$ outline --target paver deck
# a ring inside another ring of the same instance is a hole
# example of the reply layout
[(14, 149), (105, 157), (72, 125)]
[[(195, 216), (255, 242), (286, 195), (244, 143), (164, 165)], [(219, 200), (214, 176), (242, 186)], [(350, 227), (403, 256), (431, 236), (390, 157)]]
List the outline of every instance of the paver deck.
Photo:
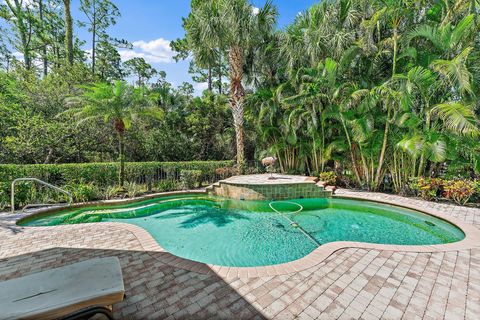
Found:
[[(167, 264), (172, 255), (161, 252), (146, 252), (134, 233), (120, 225), (108, 224), (94, 224), (59, 226), (52, 228), (24, 228), (13, 225), (0, 217), (0, 281), (96, 257), (117, 256), (121, 260), (127, 299), (114, 308), (115, 316), (120, 319), (361, 319), (477, 319), (480, 312), (480, 245), (471, 249), (445, 252), (423, 253), (351, 248), (342, 249), (335, 252), (322, 262), (306, 270), (275, 276), (255, 275), (251, 277), (230, 277), (211, 272), (207, 274), (190, 271)], [(434, 203), (391, 195), (340, 190), (336, 194), (347, 196), (359, 196), (374, 200), (387, 200), (399, 204), (408, 204), (426, 208), (432, 208), (480, 228), (480, 209), (461, 207), (448, 204)]]

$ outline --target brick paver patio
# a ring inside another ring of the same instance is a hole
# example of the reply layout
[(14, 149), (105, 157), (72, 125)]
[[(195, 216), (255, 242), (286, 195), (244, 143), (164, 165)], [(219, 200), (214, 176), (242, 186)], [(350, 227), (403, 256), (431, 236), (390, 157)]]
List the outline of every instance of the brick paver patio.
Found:
[[(250, 278), (225, 277), (211, 272), (206, 275), (171, 266), (165, 262), (166, 254), (161, 252), (146, 252), (135, 235), (121, 225), (97, 224), (62, 226), (51, 228), (20, 228), (5, 220), (6, 215), (0, 215), (0, 281), (95, 257), (118, 255), (122, 265), (126, 290), (126, 300), (113, 308), (118, 319), (254, 319), (258, 318), (297, 319), (478, 319), (480, 314), (480, 246), (467, 250), (429, 253), (399, 252), (352, 248), (338, 250), (322, 262), (306, 270), (285, 275)], [(427, 208), (435, 208), (443, 213), (480, 227), (480, 210), (377, 193), (360, 193), (367, 199), (385, 199), (400, 204), (412, 204)], [(339, 190), (338, 195), (359, 195), (359, 191)]]

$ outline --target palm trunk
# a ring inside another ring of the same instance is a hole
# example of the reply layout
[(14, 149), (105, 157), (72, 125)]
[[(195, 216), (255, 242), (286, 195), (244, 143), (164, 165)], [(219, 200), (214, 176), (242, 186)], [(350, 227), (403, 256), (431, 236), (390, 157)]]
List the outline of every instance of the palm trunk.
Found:
[(242, 84), (244, 56), (243, 49), (239, 46), (235, 45), (230, 48), (229, 56), (230, 70), (230, 92), (231, 90), (230, 104), (232, 111), (236, 135), (237, 163), (239, 167), (242, 171), (245, 162), (244, 153), (244, 108), (245, 92)]
[(396, 72), (396, 64), (398, 48), (398, 31), (396, 26), (394, 26), (393, 31), (393, 42), (394, 40), (393, 47), (393, 58), (392, 75), (392, 79)]
[(360, 144), (358, 144), (360, 157), (361, 157), (362, 167), (364, 177), (365, 175), (364, 181), (365, 181), (368, 188), (370, 188), (371, 183), (370, 182), (370, 174), (367, 161), (364, 156), (363, 151)]
[(320, 116), (321, 132), (322, 136), (321, 140), (322, 144), (321, 143), (320, 158), (320, 162), (321, 170), (323, 173), (324, 169), (324, 165), (325, 161), (324, 157), (325, 143), (325, 126), (323, 114), (323, 109), (324, 108), (320, 107)]
[(73, 65), (73, 26), (72, 18), (70, 8), (70, 4), (71, 0), (63, 0), (64, 4), (64, 8), (65, 30), (65, 45), (67, 61), (69, 65)]
[[(425, 154), (422, 152), (420, 159), (417, 176), (422, 176), (424, 173), (426, 162), (425, 158)], [(431, 117), (430, 116), (430, 110), (428, 102), (427, 101), (426, 114), (426, 118), (425, 125), (424, 129), (429, 130), (430, 128)]]
[(382, 171), (385, 158), (385, 154), (387, 146), (389, 129), (390, 113), (390, 108), (389, 108), (387, 113), (387, 117), (385, 125), (384, 134), (381, 152), (379, 157), (377, 169), (375, 177), (374, 185), (374, 189), (378, 188), (380, 183), (380, 179), (382, 175)]
[(119, 179), (119, 183), (120, 187), (123, 187), (124, 186), (125, 176), (125, 164), (124, 145), (124, 134), (122, 133), (120, 134), (119, 135), (119, 156), (120, 164)]
[(357, 182), (361, 187), (362, 183), (360, 177), (360, 176), (353, 151), (353, 146), (349, 135), (348, 130), (346, 126), (345, 121), (342, 114), (340, 114), (342, 124), (347, 140), (349, 147), (350, 155), (352, 163), (352, 166), (354, 170), (355, 176), (357, 180)]
[[(390, 113), (390, 106), (387, 106), (388, 110), (387, 113), (387, 117), (385, 125), (384, 134), (381, 152), (379, 157), (377, 169), (374, 182), (374, 189), (378, 189), (382, 175), (382, 171), (385, 158), (385, 154), (387, 146), (389, 129)], [(396, 21), (393, 27), (393, 54), (392, 79), (396, 73), (396, 65), (398, 46), (398, 33), (397, 26)]]
[(313, 147), (312, 157), (313, 165), (314, 168), (316, 172), (316, 174), (318, 174), (320, 173), (318, 161), (318, 157), (317, 150), (316, 146), (315, 135), (314, 135), (312, 143)]

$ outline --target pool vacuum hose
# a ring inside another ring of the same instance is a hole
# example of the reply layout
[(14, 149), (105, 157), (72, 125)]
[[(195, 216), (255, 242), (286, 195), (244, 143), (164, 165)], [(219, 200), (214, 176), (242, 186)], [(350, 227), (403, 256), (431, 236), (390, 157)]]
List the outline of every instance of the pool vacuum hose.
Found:
[(290, 214), (295, 214), (299, 213), (304, 209), (303, 206), (295, 202), (287, 201), (273, 201), (269, 203), (269, 207), (275, 212), (285, 218), (293, 228), (300, 230), (305, 236), (317, 246), (321, 246), (321, 244), (314, 238), (309, 234), (296, 222), (292, 220), (287, 216), (286, 217), (285, 213), (278, 210), (272, 205), (275, 203), (283, 203), (292, 204), (298, 206), (299, 208), (298, 210), (291, 212), (286, 212)]

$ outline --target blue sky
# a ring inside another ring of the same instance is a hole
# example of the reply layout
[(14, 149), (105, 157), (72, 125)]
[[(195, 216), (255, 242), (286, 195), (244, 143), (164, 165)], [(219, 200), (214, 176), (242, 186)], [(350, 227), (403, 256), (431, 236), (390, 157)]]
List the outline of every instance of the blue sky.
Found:
[[(114, 0), (122, 15), (117, 24), (109, 29), (109, 33), (114, 37), (126, 39), (134, 44), (133, 50), (122, 50), (121, 55), (125, 59), (135, 56), (142, 56), (158, 70), (164, 70), (167, 74), (167, 80), (176, 86), (186, 81), (195, 85), (196, 93), (200, 93), (206, 86), (201, 84), (195, 84), (188, 73), (188, 61), (176, 63), (172, 58), (172, 53), (169, 49), (169, 41), (183, 36), (182, 17), (187, 16), (190, 10), (190, 0)], [(298, 12), (303, 11), (317, 1), (311, 0), (273, 0), (279, 12), (278, 27), (282, 28), (292, 22)], [(72, 5), (73, 13), (77, 19), (82, 19), (82, 13), (78, 11), (79, 0), (73, 0)], [(77, 35), (84, 40), (90, 39), (89, 35), (86, 30), (77, 28)], [(253, 0), (252, 4), (259, 7), (264, 4), (266, 0)], [(88, 41), (85, 46), (87, 50), (91, 48)]]
[[(122, 15), (115, 26), (110, 27), (108, 31), (111, 36), (128, 40), (133, 44), (132, 50), (120, 49), (123, 61), (136, 56), (143, 57), (158, 70), (164, 70), (167, 74), (167, 80), (176, 87), (185, 81), (194, 84), (196, 94), (200, 94), (202, 90), (206, 88), (206, 84), (195, 84), (188, 73), (188, 60), (176, 63), (171, 57), (175, 54), (170, 50), (169, 42), (183, 36), (182, 17), (186, 17), (190, 10), (190, 0), (112, 0), (118, 7)], [(297, 14), (320, 0), (272, 0), (279, 12), (278, 23), (278, 28), (282, 28), (292, 22)], [(91, 50), (91, 36), (86, 29), (76, 26), (74, 31), (81, 39), (86, 41), (84, 49)], [(72, 14), (76, 20), (85, 20), (84, 14), (79, 9), (80, 0), (72, 0)], [(262, 6), (266, 0), (251, 0), (252, 4), (257, 7)]]

